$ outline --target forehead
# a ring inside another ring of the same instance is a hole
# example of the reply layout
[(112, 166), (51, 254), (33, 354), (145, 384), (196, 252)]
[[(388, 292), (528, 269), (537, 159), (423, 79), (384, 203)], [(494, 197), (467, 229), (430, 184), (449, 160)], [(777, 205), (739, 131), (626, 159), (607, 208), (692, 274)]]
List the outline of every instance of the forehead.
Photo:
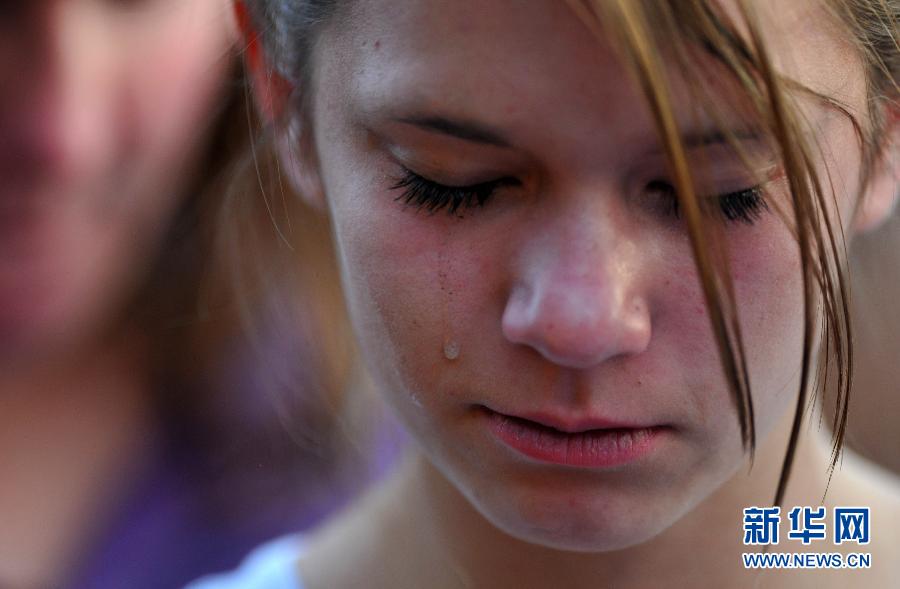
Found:
[[(513, 120), (530, 112), (533, 105), (551, 104), (564, 95), (566, 100), (595, 108), (598, 103), (614, 108), (622, 97), (615, 81), (626, 74), (606, 51), (600, 51), (596, 40), (578, 20), (562, 0), (424, 0), (401, 2), (386, 0), (363, 0), (356, 2), (349, 20), (341, 22), (331, 46), (345, 58), (339, 76), (353, 76), (351, 97), (360, 110), (379, 108), (386, 102), (399, 108), (415, 105), (423, 108), (438, 107), (453, 112), (471, 109), (474, 101), (484, 110)], [(609, 83), (596, 83), (598, 74), (603, 74)]]
[[(355, 0), (344, 18), (337, 19), (326, 33), (317, 65), (348, 83), (340, 98), (363, 113), (389, 109), (406, 112), (432, 109), (463, 114), (474, 113), (514, 128), (523, 123), (550, 122), (559, 133), (600, 127), (620, 136), (645, 136), (651, 125), (644, 103), (609, 42), (592, 34), (564, 0)], [(780, 71), (814, 89), (852, 103), (863, 84), (855, 84), (847, 75), (852, 53), (829, 24), (819, 0), (798, 0), (789, 4), (775, 0), (757, 0), (751, 6), (759, 14), (770, 55)], [(698, 60), (698, 72), (715, 66)], [(735, 5), (726, 2), (726, 12), (735, 13)]]

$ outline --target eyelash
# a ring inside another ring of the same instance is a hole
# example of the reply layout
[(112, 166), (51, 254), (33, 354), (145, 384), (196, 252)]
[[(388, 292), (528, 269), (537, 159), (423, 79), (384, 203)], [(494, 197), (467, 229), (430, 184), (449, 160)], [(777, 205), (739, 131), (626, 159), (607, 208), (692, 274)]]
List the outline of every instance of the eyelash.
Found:
[(403, 191), (395, 200), (414, 207), (418, 210), (425, 210), (432, 214), (445, 209), (451, 215), (456, 214), (460, 209), (464, 210), (479, 206), (484, 206), (498, 188), (510, 185), (518, 185), (519, 182), (511, 178), (507, 178), (465, 186), (447, 186), (427, 179), (403, 167), (403, 176), (395, 181), (390, 189)]
[[(701, 205), (713, 199), (719, 205), (703, 207), (727, 222), (734, 223), (740, 222), (748, 225), (752, 225), (761, 218), (763, 214), (769, 210), (761, 184), (736, 191), (720, 194), (711, 199), (700, 199)], [(648, 184), (648, 190), (661, 194), (664, 198), (664, 213), (680, 219), (680, 206), (675, 189), (671, 184), (663, 181), (653, 181)]]
[[(396, 180), (390, 189), (403, 191), (395, 200), (433, 214), (445, 209), (451, 216), (462, 210), (484, 206), (498, 188), (520, 184), (515, 179), (507, 178), (466, 186), (448, 186), (427, 179), (403, 167), (403, 176)], [(752, 226), (768, 209), (761, 186), (757, 185), (740, 190), (719, 195), (715, 198), (719, 206), (711, 208), (726, 221), (734, 223), (741, 222)], [(678, 201), (675, 194), (675, 189), (668, 182), (654, 181), (648, 184), (647, 189), (664, 196), (664, 215), (680, 218)]]

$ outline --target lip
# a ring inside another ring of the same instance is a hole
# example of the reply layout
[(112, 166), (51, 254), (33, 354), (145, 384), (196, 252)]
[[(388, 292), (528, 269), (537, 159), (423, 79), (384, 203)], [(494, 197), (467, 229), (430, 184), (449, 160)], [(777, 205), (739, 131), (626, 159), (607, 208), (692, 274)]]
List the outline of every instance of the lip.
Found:
[(564, 418), (547, 414), (508, 415), (484, 408), (488, 428), (497, 439), (520, 454), (541, 462), (585, 468), (609, 468), (626, 465), (650, 454), (659, 444), (661, 435), (670, 427), (663, 425), (649, 425), (622, 423), (598, 417), (586, 417)]
[(555, 415), (547, 412), (530, 412), (518, 414), (504, 414), (500, 412), (495, 413), (509, 417), (533, 422), (539, 425), (566, 433), (574, 434), (587, 432), (591, 430), (604, 429), (641, 429), (653, 426), (653, 424), (642, 424), (634, 422), (616, 421), (601, 416), (577, 416), (567, 417)]

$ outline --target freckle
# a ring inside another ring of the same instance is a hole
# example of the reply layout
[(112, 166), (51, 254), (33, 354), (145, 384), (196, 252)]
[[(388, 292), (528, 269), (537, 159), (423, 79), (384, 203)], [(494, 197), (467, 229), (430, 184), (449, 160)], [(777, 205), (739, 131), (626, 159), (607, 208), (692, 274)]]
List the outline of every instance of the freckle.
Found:
[(380, 40), (376, 40), (374, 44), (374, 49), (376, 50), (380, 49), (381, 44)]
[(460, 352), (460, 348), (459, 344), (455, 341), (451, 340), (446, 340), (443, 347), (443, 352), (446, 359), (451, 361), (456, 360), (459, 356)]

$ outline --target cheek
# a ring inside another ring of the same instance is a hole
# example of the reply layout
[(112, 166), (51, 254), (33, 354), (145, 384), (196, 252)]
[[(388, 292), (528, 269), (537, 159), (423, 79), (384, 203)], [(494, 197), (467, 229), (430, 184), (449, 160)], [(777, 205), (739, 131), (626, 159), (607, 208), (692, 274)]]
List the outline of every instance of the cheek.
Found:
[[(797, 390), (802, 338), (802, 305), (799, 257), (793, 238), (774, 215), (766, 215), (753, 226), (729, 226), (727, 236), (730, 268), (744, 348), (749, 367), (758, 434), (765, 435), (787, 407)], [(692, 422), (699, 425), (696, 434), (704, 445), (740, 440), (736, 409), (722, 366), (698, 272), (685, 235), (684, 242), (669, 243), (665, 249), (665, 257), (649, 270), (655, 278), (648, 290), (653, 310), (653, 339), (641, 363), (641, 375), (654, 382), (664, 383), (673, 390), (684, 391), (686, 409)]]
[(803, 336), (803, 289), (799, 251), (794, 239), (778, 220), (773, 217), (767, 220), (758, 239), (754, 239), (733, 256), (735, 264), (734, 277), (743, 337), (750, 369), (752, 391), (757, 408), (757, 421), (763, 434), (771, 428), (798, 392)]
[(344, 183), (334, 183), (329, 186), (330, 201), (347, 300), (353, 322), (371, 369), (387, 378), (390, 388), (401, 386), (416, 396), (443, 359), (441, 333), (445, 324), (447, 299), (441, 269), (443, 261), (441, 242), (436, 232), (423, 231), (421, 219), (391, 202), (392, 196), (362, 173)]
[[(750, 230), (742, 227), (729, 239), (729, 261), (743, 345), (749, 369), (758, 436), (765, 436), (787, 408), (798, 390), (802, 340), (802, 321), (803, 311), (801, 269), (797, 245), (788, 231), (774, 215), (767, 215)], [(737, 432), (736, 411), (720, 365), (717, 348), (713, 340), (709, 317), (705, 316), (702, 322), (707, 334), (705, 338), (716, 358), (709, 358), (719, 375), (723, 393), (718, 400), (708, 401), (708, 405), (727, 403), (729, 415), (735, 416), (727, 426)], [(708, 315), (705, 305), (701, 302), (697, 314)], [(702, 301), (702, 295), (698, 293), (696, 300)]]
[(497, 356), (494, 339), (500, 336), (502, 253), (497, 254), (495, 244), (482, 239), (472, 242), (474, 217), (459, 219), (442, 212), (430, 215), (392, 201), (397, 196), (378, 182), (378, 174), (347, 178), (337, 172), (328, 186), (347, 300), (363, 350), (372, 369), (392, 391), (406, 391), (416, 404), (433, 405), (452, 401), (470, 384), (459, 380), (468, 367), (484, 366)]

